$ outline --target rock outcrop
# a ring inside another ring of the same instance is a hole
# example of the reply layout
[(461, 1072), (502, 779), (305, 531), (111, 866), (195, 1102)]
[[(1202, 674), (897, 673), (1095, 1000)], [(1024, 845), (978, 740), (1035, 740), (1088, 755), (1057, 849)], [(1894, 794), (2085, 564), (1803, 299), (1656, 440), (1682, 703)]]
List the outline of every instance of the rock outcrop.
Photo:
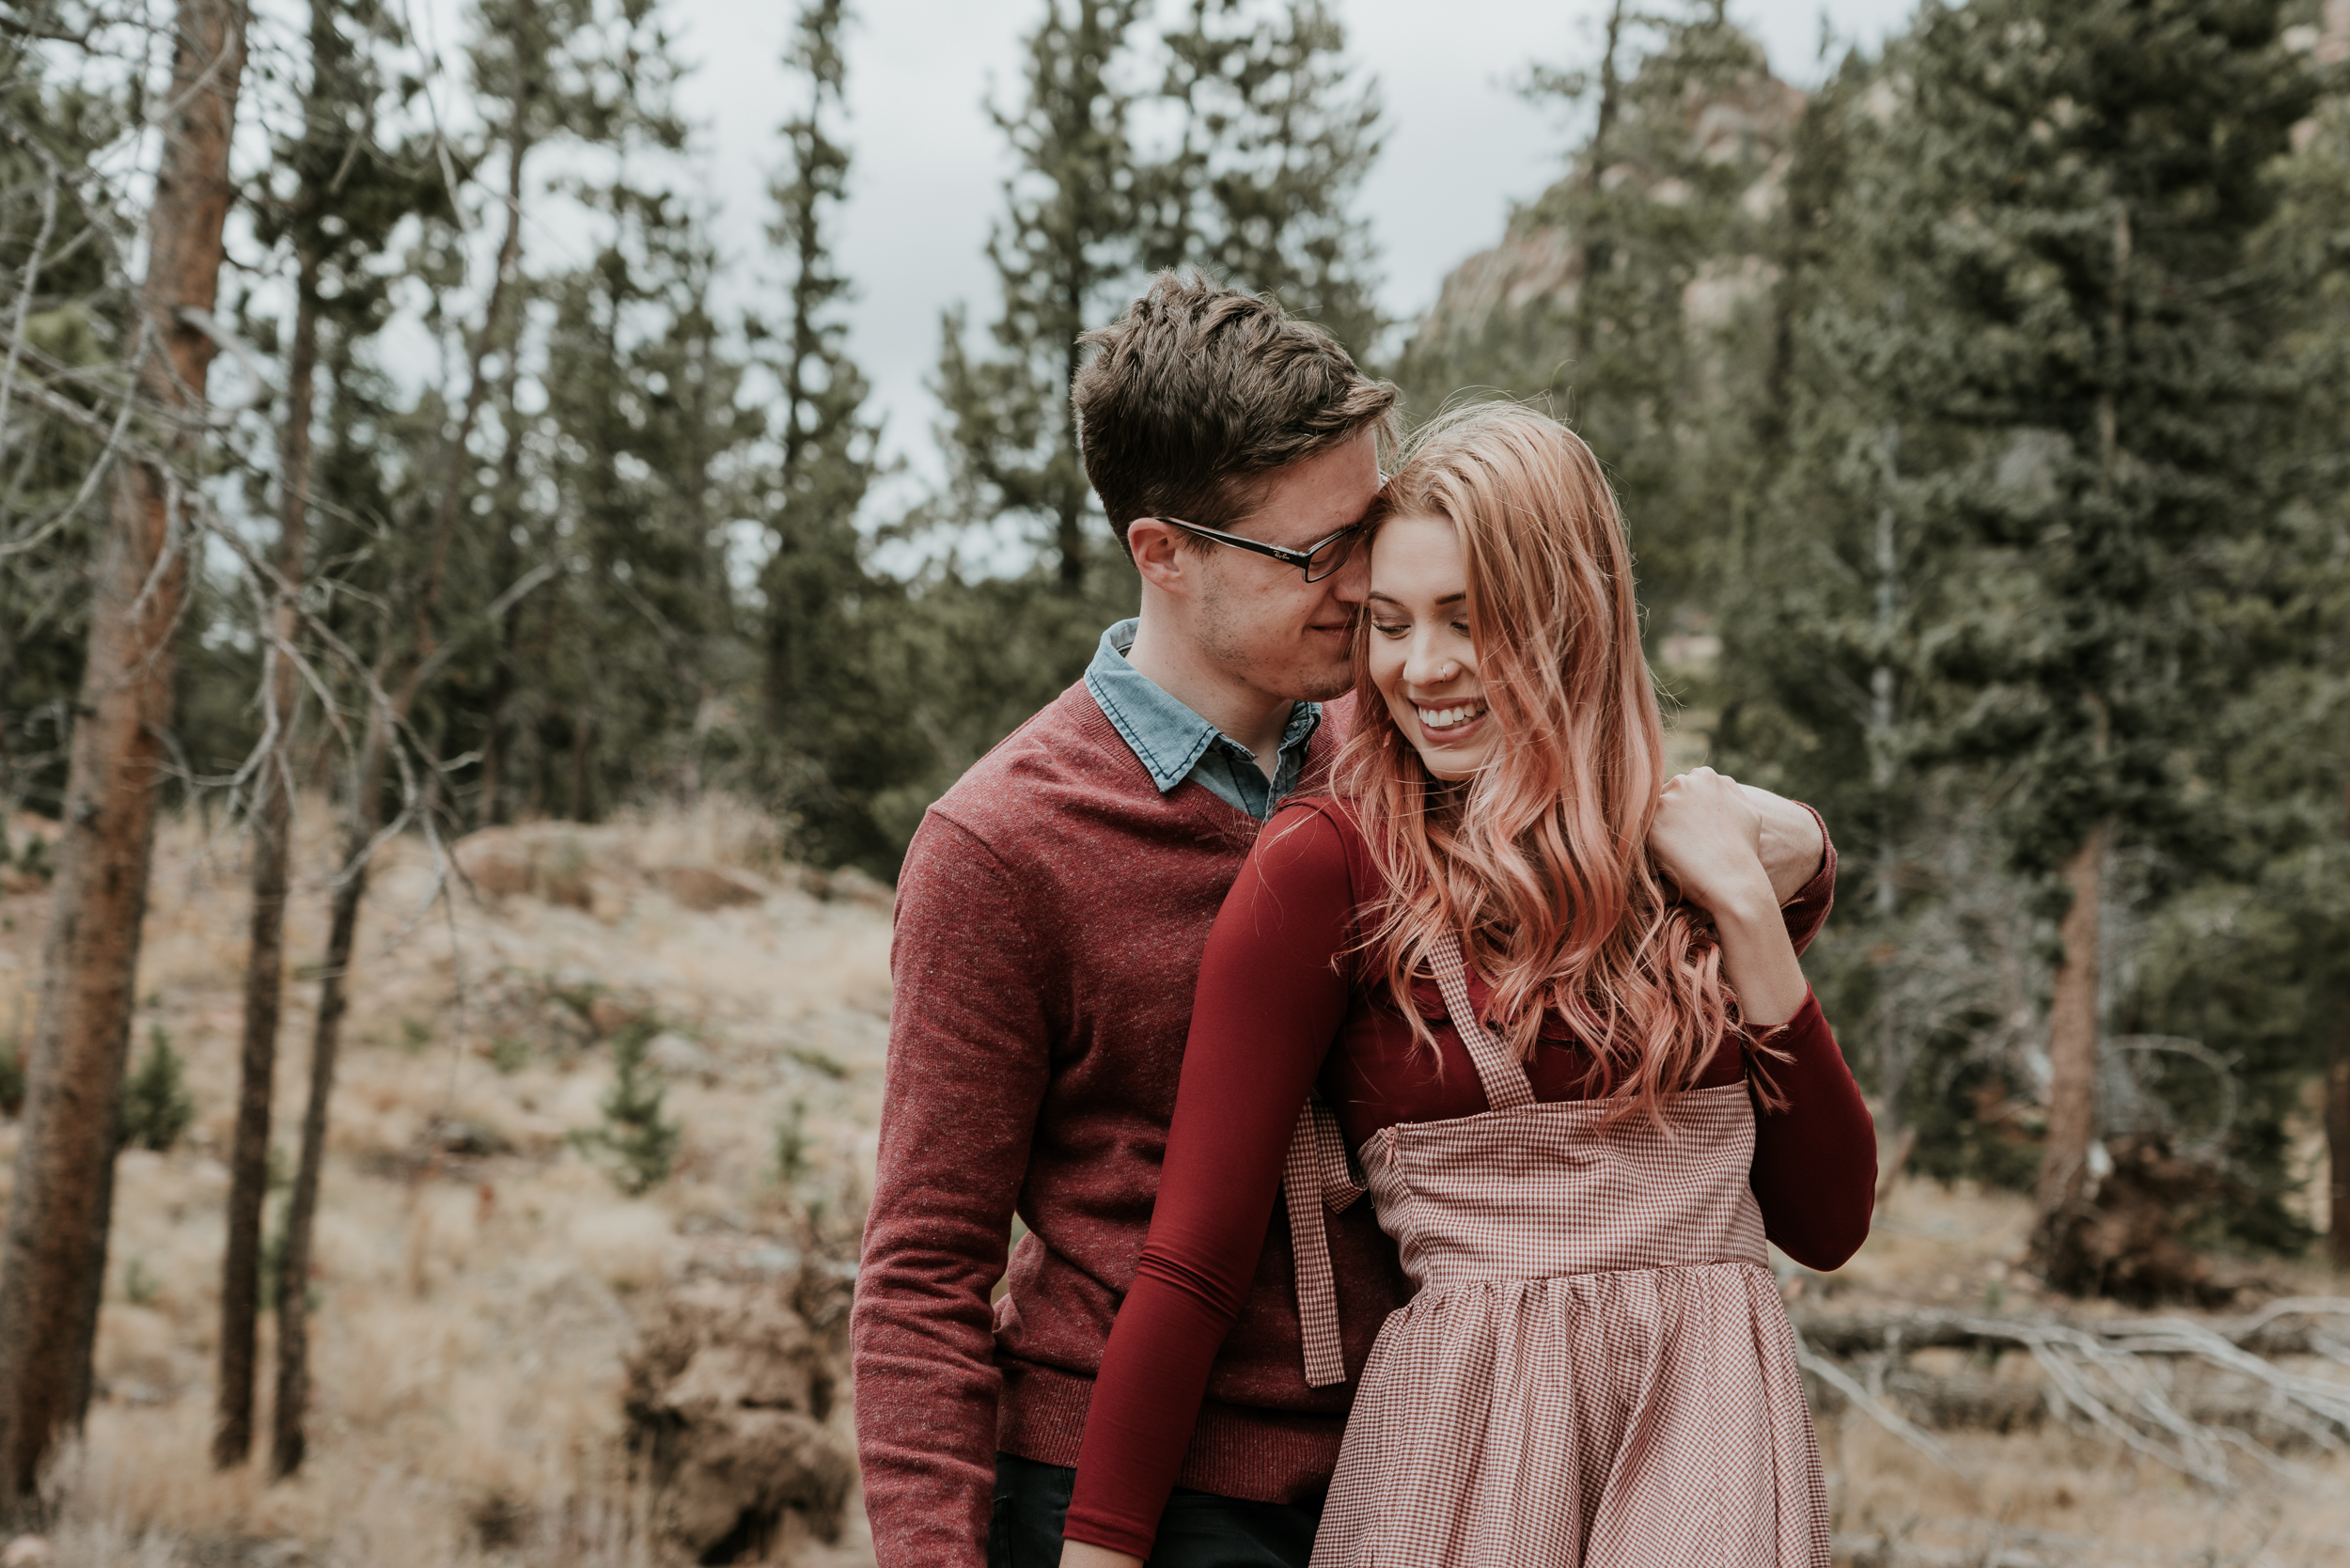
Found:
[(838, 1539), (855, 1468), (848, 1444), (828, 1422), (838, 1382), (834, 1345), (792, 1304), (789, 1278), (738, 1280), (704, 1278), (681, 1285), (657, 1304), (629, 1361), (626, 1403), (630, 1448), (645, 1463), (655, 1490), (655, 1529), (666, 1545), (682, 1559), (703, 1564), (788, 1559), (794, 1541)]
[[(1496, 322), (1521, 321), (1537, 308), (1561, 320), (1574, 309), (1583, 281), (1584, 256), (1576, 237), (1559, 217), (1563, 194), (1591, 178), (1588, 167), (1577, 165), (1551, 190), (1515, 212), (1499, 244), (1466, 258), (1447, 276), (1438, 298), (1416, 330), (1412, 353), (1441, 358), (1473, 355)], [(1752, 164), (1758, 172), (1738, 198), (1748, 216), (1763, 217), (1778, 202), (1794, 128), (1808, 100), (1802, 90), (1759, 69), (1726, 87), (1690, 94), (1681, 107), (1684, 156), (1703, 165)], [(1718, 326), (1738, 305), (1768, 289), (1769, 275), (1759, 258), (1727, 256), (1708, 267), (1684, 303), (1694, 327)], [(1692, 194), (1686, 184), (1668, 171), (1630, 159), (1610, 162), (1597, 172), (1599, 188), (1612, 193), (1630, 188), (1667, 207), (1687, 202)]]

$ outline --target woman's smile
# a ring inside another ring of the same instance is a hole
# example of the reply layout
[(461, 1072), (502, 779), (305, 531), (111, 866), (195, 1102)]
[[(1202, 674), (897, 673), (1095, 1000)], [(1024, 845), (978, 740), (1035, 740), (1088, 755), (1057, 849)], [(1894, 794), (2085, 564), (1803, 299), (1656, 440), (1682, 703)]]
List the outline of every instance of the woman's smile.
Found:
[(1432, 732), (1442, 732), (1448, 739), (1456, 738), (1464, 727), (1483, 716), (1487, 711), (1482, 702), (1467, 702), (1438, 708), (1416, 704), (1422, 728)]
[(1446, 780), (1467, 779), (1490, 760), (1498, 733), (1481, 687), (1458, 529), (1445, 517), (1398, 516), (1382, 524), (1372, 544), (1371, 588), (1367, 603), (1370, 674), (1399, 729), (1409, 739), (1433, 776)]

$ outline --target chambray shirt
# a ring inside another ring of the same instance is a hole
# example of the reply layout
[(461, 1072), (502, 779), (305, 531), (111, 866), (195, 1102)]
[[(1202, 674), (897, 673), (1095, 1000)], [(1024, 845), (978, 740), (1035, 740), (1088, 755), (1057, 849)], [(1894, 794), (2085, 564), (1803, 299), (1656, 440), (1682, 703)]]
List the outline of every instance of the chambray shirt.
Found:
[(1085, 678), (1089, 692), (1164, 794), (1193, 779), (1221, 799), (1261, 822), (1269, 819), (1284, 798), (1297, 787), (1309, 740), (1321, 723), (1321, 704), (1296, 702), (1279, 743), (1274, 776), (1268, 780), (1252, 751), (1230, 739), (1136, 669), (1126, 657), (1136, 636), (1138, 619), (1127, 619), (1106, 629)]

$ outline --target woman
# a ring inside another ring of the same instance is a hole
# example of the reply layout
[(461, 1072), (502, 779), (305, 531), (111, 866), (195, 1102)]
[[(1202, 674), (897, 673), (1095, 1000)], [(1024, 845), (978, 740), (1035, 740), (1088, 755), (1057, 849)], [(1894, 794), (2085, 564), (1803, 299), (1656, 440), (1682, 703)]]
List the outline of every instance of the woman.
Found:
[(1307, 1093), (1318, 1082), (1418, 1292), (1384, 1325), (1360, 1380), (1312, 1560), (1318, 1565), (1821, 1564), (1829, 1557), (1820, 1462), (1763, 1238), (1814, 1267), (1838, 1267), (1865, 1236), (1874, 1179), (1873, 1129), (1801, 971), (1757, 850), (1759, 824), (1737, 785), (1706, 770), (1662, 784), (1661, 720), (1640, 647), (1629, 555), (1612, 496), (1589, 448), (1555, 421), (1500, 405), (1457, 416), (1423, 438), (1374, 509), (1371, 595), (1357, 642), (1357, 726), (1340, 760), (1333, 800), (1294, 803), (1272, 821), (1223, 909), (1206, 952), (1151, 1240), (1100, 1369), (1067, 1527), (1065, 1564), (1136, 1563), (1148, 1555), (1217, 1347), (1247, 1289), (1286, 1163), (1310, 1382), (1339, 1379)]

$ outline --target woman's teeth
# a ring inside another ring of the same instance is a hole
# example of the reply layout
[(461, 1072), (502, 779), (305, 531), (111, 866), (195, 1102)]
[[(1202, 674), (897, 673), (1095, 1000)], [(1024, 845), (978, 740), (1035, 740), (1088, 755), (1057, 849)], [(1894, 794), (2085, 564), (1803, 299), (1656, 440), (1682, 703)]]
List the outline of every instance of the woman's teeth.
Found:
[(1420, 707), (1417, 709), (1423, 727), (1431, 730), (1440, 730), (1457, 727), (1483, 714), (1487, 711), (1484, 705), (1477, 702), (1438, 709)]

